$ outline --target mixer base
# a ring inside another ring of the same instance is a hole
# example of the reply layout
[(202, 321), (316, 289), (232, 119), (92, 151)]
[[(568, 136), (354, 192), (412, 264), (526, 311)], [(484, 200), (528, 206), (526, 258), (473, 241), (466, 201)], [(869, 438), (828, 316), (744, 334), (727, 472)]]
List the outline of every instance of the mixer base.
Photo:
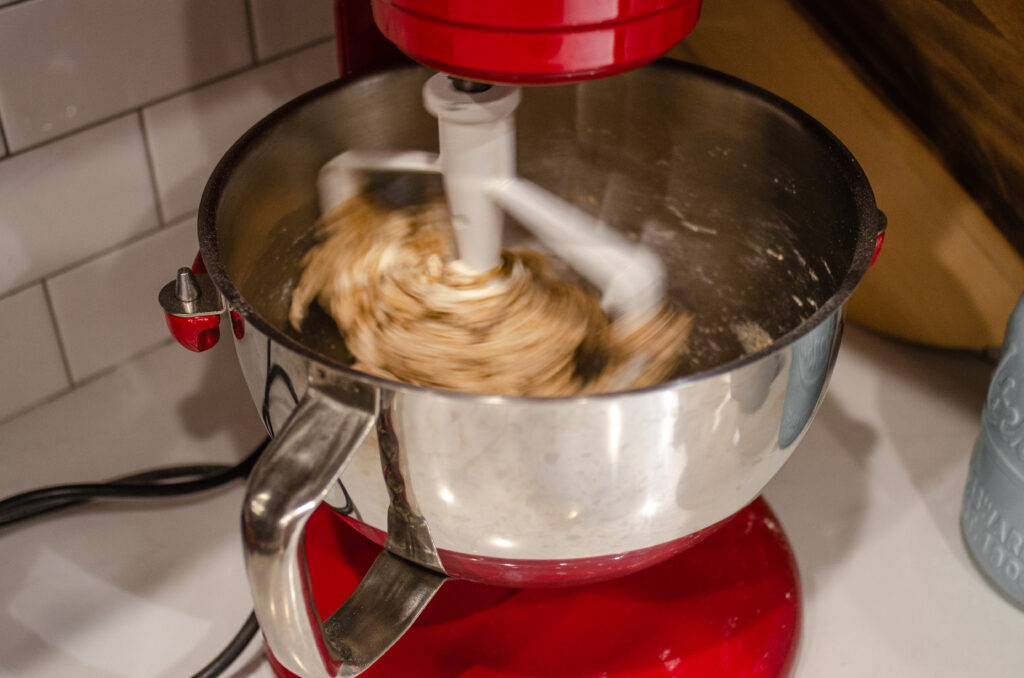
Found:
[[(746, 678), (781, 678), (790, 675), (797, 649), (800, 625), (800, 596), (797, 567), (786, 536), (765, 501), (757, 499), (704, 541), (661, 564), (615, 580), (577, 587), (552, 589), (512, 589), (453, 580), (445, 584), (411, 629), (376, 663), (363, 674), (369, 678), (412, 676), (419, 678), (545, 678), (605, 676), (616, 678), (738, 676)], [(313, 596), (318, 610), (335, 610), (359, 582), (380, 549), (352, 529), (333, 512), (321, 506), (306, 524), (306, 545)], [(276, 675), (282, 678), (296, 677), (269, 656)]]

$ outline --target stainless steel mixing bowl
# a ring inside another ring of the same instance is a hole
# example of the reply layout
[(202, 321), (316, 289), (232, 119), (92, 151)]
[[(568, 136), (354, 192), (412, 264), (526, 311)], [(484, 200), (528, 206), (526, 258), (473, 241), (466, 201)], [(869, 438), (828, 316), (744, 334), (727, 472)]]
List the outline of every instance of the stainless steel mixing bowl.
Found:
[[(821, 125), (779, 98), (725, 75), (665, 60), (617, 77), (568, 86), (527, 89), (518, 114), (520, 173), (654, 248), (665, 260), (673, 303), (696, 314), (697, 329), (678, 377), (654, 388), (597, 396), (539, 399), (460, 394), (399, 384), (352, 371), (344, 342), (325, 315), (315, 313), (301, 334), (287, 327), (286, 312), (302, 255), (315, 242), (316, 171), (335, 154), (351, 148), (436, 150), (436, 121), (422, 109), (420, 88), (430, 72), (413, 66), (333, 83), (290, 102), (256, 125), (224, 157), (210, 180), (198, 215), (201, 250), (216, 287), (245, 324), (236, 348), (248, 385), (275, 439), (249, 480), (243, 519), (247, 566), (259, 621), (271, 649), (286, 668), (307, 677), (357, 673), (394, 642), (448, 575), (510, 585), (574, 584), (624, 574), (684, 549), (754, 498), (793, 451), (821, 399), (842, 333), (841, 307), (867, 269), (885, 223), (862, 171), (848, 151)], [(304, 521), (323, 499), (387, 548), (351, 601), (321, 625), (309, 594), (301, 545)], [(384, 199), (400, 204), (439, 190), (434, 178), (381, 175), (375, 186)], [(525, 234), (509, 223), (509, 241), (527, 241)]]

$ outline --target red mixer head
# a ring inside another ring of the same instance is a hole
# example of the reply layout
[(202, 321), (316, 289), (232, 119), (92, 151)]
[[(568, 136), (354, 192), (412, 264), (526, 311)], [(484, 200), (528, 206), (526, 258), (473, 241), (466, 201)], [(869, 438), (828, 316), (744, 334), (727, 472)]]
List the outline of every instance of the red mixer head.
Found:
[(698, 18), (701, 0), (526, 0), (514, 2), (481, 2), (477, 0), (372, 0), (374, 21), (387, 38), (413, 59), (443, 72), (471, 80), (513, 84), (561, 83), (592, 79), (630, 70), (660, 57), (692, 30)]

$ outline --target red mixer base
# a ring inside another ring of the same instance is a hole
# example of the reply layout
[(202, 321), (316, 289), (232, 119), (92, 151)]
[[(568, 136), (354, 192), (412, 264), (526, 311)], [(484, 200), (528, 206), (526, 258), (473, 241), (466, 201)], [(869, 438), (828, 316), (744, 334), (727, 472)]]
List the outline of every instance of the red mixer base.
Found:
[[(412, 628), (383, 657), (362, 675), (369, 677), (464, 678), (587, 677), (642, 678), (736, 676), (746, 678), (778, 678), (789, 675), (794, 662), (800, 629), (800, 596), (797, 567), (785, 535), (768, 506), (759, 498), (706, 540), (663, 563), (619, 579), (578, 587), (554, 589), (510, 589), (454, 580), (445, 584)], [(335, 610), (355, 587), (380, 550), (323, 506), (311, 517), (306, 532), (307, 554), (315, 603), (319, 610)], [(292, 674), (269, 657), (277, 677), (294, 678)]]

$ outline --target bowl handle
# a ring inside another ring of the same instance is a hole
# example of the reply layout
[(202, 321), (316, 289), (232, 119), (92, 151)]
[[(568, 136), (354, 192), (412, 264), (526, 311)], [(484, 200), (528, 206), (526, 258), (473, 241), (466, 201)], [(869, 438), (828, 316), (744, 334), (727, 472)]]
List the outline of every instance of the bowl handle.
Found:
[(357, 675), (386, 651), (409, 627), (446, 579), (444, 575), (383, 550), (351, 597), (321, 625), (311, 595), (303, 544), (304, 525), (368, 433), (373, 430), (380, 411), (379, 393), (368, 387), (351, 385), (342, 390), (310, 386), (289, 419), (257, 463), (249, 479), (243, 509), (243, 536), (246, 565), (257, 618), (271, 652), (284, 668), (305, 678), (331, 678)]

